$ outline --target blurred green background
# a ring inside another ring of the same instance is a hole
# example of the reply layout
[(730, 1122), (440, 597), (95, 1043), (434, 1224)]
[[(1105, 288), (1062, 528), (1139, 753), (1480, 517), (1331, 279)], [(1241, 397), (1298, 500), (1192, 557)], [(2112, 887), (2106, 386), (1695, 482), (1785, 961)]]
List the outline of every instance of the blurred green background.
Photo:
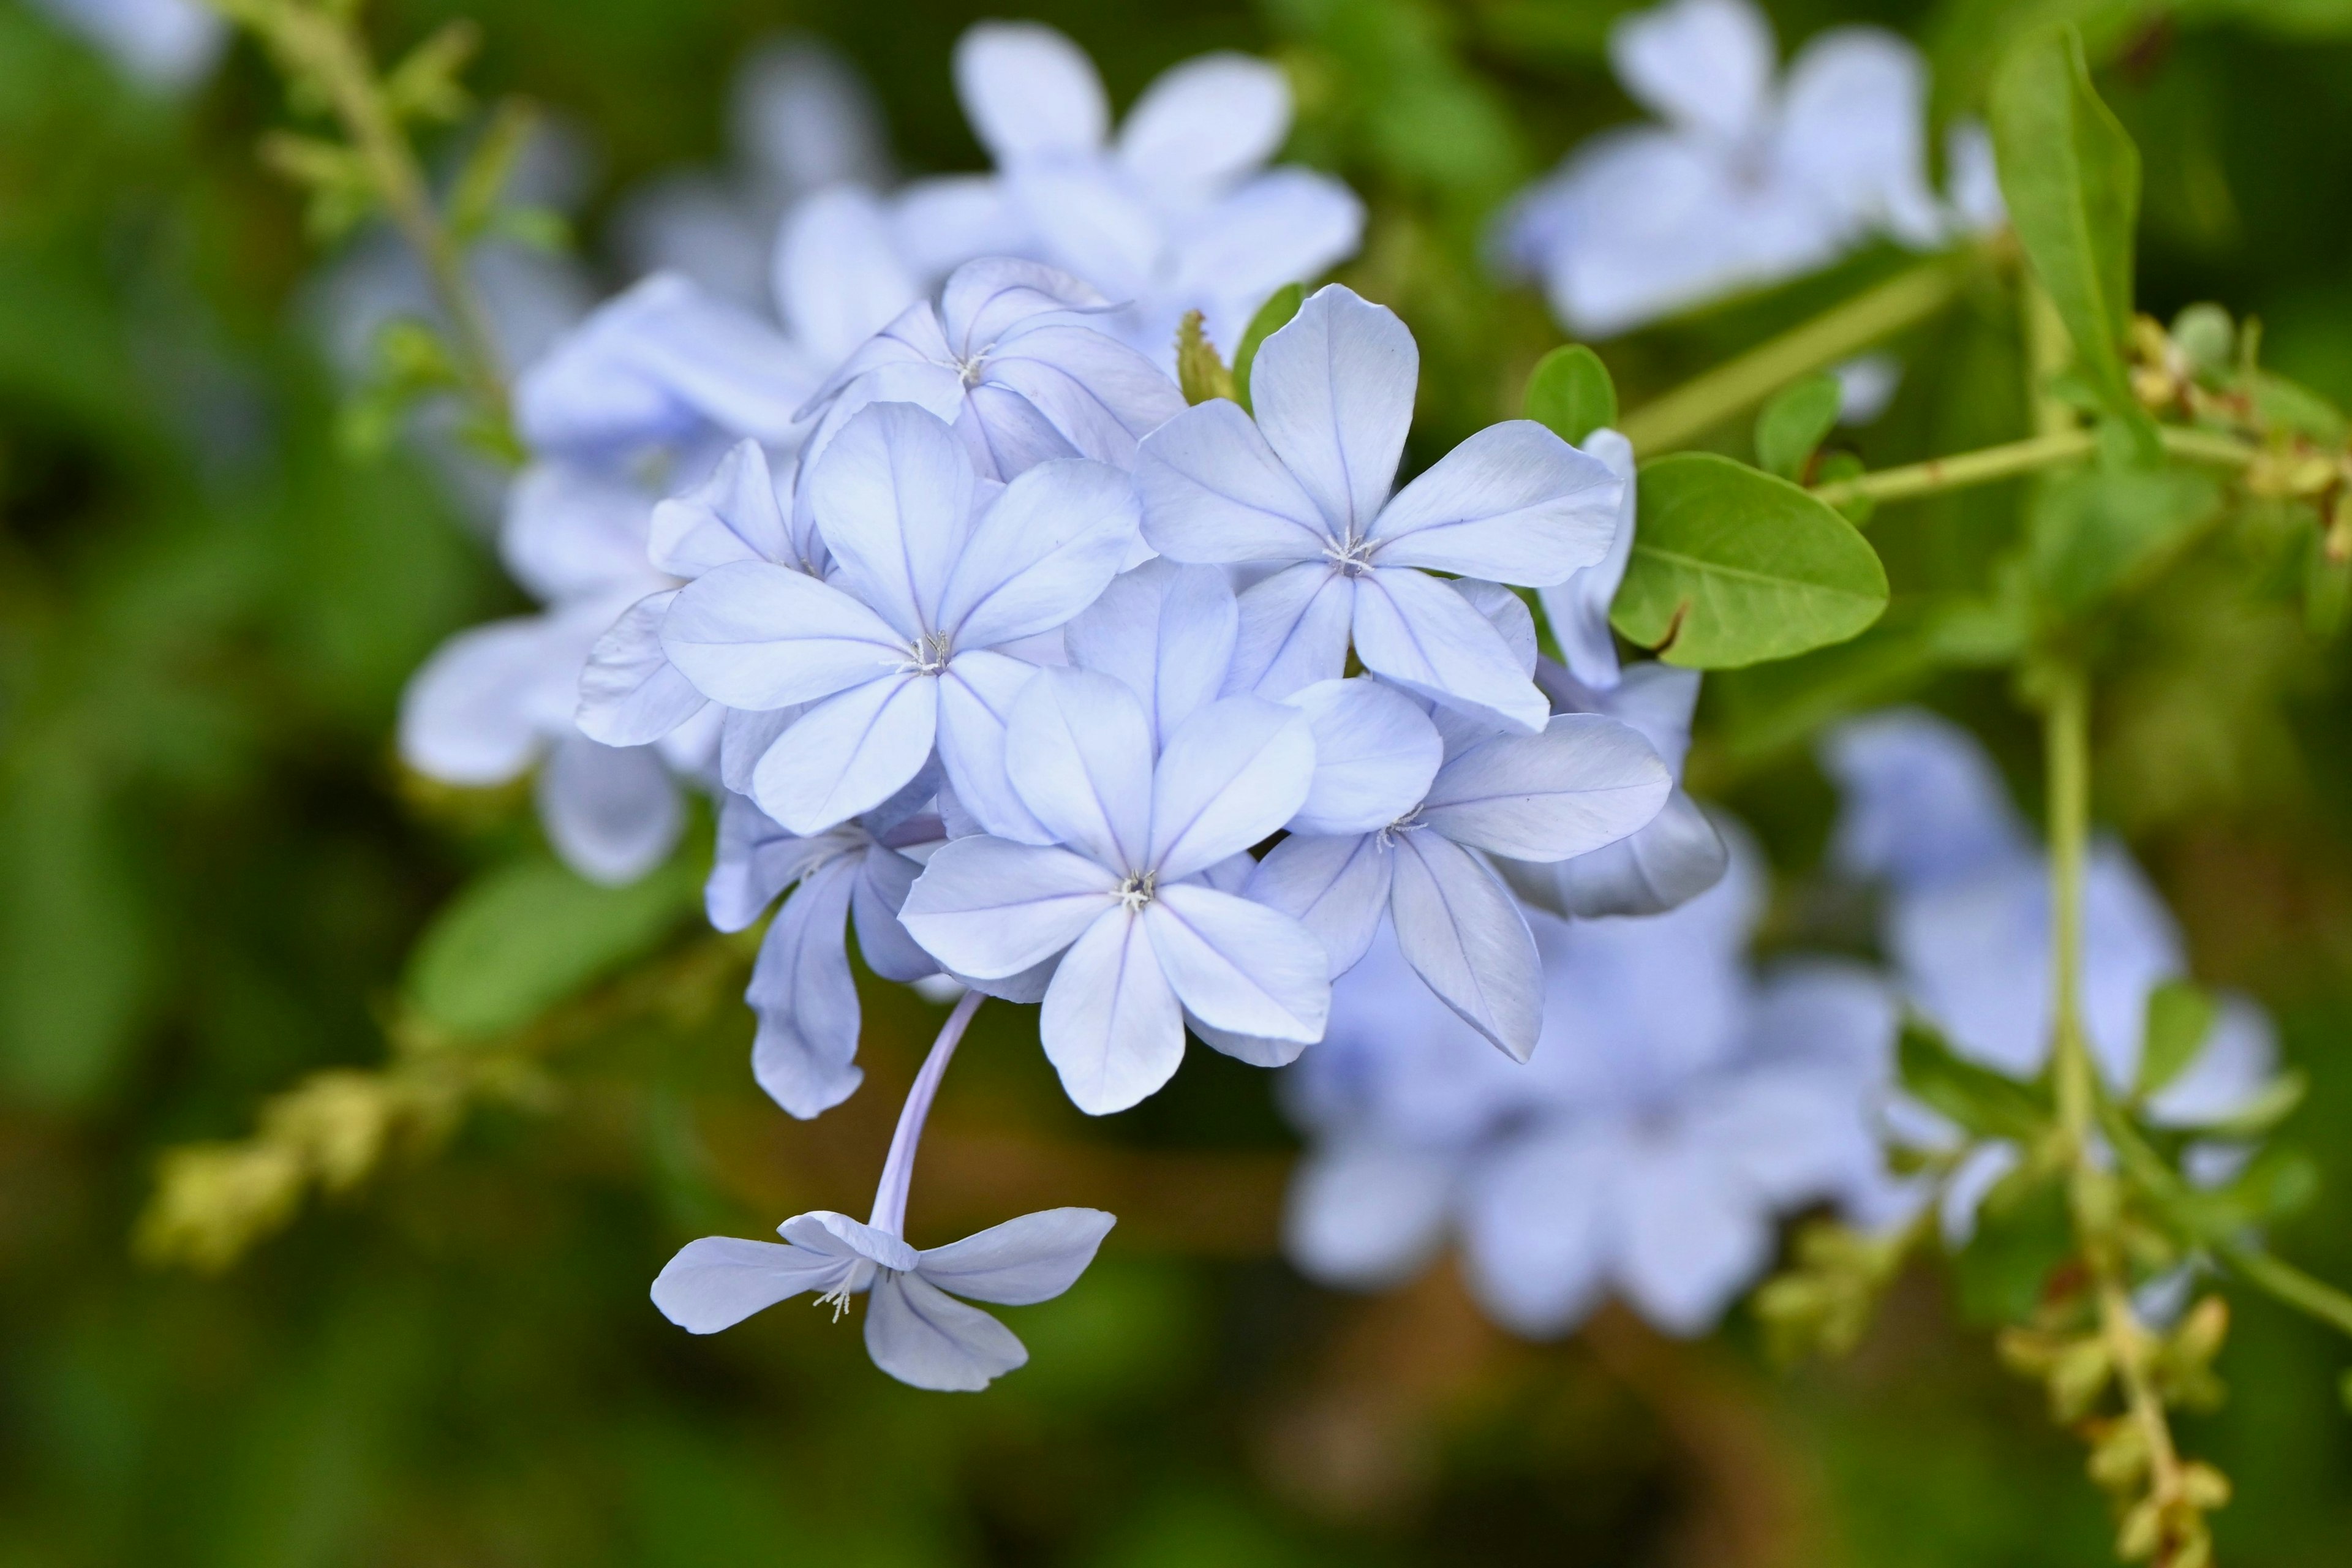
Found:
[[(1526, 1347), (1485, 1328), (1444, 1274), (1380, 1302), (1319, 1293), (1273, 1256), (1286, 1136), (1265, 1077), (1202, 1052), (1142, 1110), (1091, 1124), (1057, 1092), (1024, 1013), (989, 1014), (942, 1100), (911, 1217), (919, 1238), (1045, 1202), (1095, 1202), (1125, 1216), (1098, 1267), (1065, 1300), (1010, 1314), (1033, 1364), (982, 1397), (928, 1395), (890, 1384), (824, 1314), (782, 1309), (724, 1337), (689, 1340), (648, 1306), (649, 1278), (688, 1236), (761, 1233), (796, 1208), (860, 1205), (933, 1014), (899, 991), (868, 996), (867, 1088), (822, 1123), (789, 1123), (750, 1081), (742, 946), (711, 942), (680, 896), (652, 906), (650, 969), (602, 984), (518, 1046), (485, 1103), (215, 1278), (137, 1263), (131, 1237), (167, 1146), (247, 1135), (263, 1100), (320, 1068), (379, 1066), (417, 931), (478, 871), (536, 851), (526, 795), (459, 799), (401, 776), (388, 740), (402, 680), (449, 630), (522, 604), (425, 465), (401, 451), (354, 463), (336, 439), (338, 390), (296, 308), (320, 260), (254, 146), (288, 111), (265, 62), (246, 44), (184, 103), (145, 97), (16, 0), (0, 0), (0, 1568), (64, 1565), (918, 1563), (2099, 1563), (2109, 1532), (2075, 1448), (1922, 1271), (1847, 1363), (1776, 1373), (1744, 1320), (1708, 1343), (1674, 1346), (1614, 1313), (1567, 1345)], [(2201, 977), (2261, 994), (2315, 1089), (2286, 1133), (2315, 1153), (2324, 1183), (2279, 1244), (2324, 1276), (2352, 1279), (2352, 745), (2342, 646), (2306, 634), (2285, 591), (2214, 590), (2193, 564), (2120, 627), (2098, 745), (2101, 814), (2129, 833), (2186, 924)], [(1601, 58), (1611, 0), (1294, 0), (1058, 4), (1024, 8), (1085, 44), (1122, 103), (1165, 65), (1214, 46), (1276, 54), (1301, 89), (1293, 153), (1345, 174), (1374, 215), (1351, 282), (1400, 308), (1422, 337), (1429, 451), (1514, 406), (1527, 367), (1560, 336), (1532, 295), (1496, 289), (1480, 261), (1495, 205), (1586, 132), (1634, 114)], [(2100, 82), (2147, 156), (2141, 306), (2159, 315), (2209, 297), (2264, 319), (2270, 363), (2352, 403), (2352, 4), (2318, 0), (2158, 5), (2015, 0), (1864, 7), (1774, 4), (1784, 50), (1836, 21), (1881, 20), (1929, 48), (1944, 105), (1967, 106), (2001, 36), (2030, 19), (2080, 16), (2108, 65)], [(951, 42), (982, 7), (689, 0), (402, 0), (370, 16), (387, 56), (455, 14), (485, 26), (484, 92), (527, 94), (579, 132), (594, 158), (583, 258), (614, 194), (665, 167), (721, 162), (730, 68), (759, 39), (801, 28), (835, 41), (874, 83), (908, 171), (978, 167), (947, 78)], [(1921, 696), (1978, 722), (2032, 798), (2032, 740), (1997, 683), (1905, 660), (1900, 604), (1863, 645), (1713, 684), (1694, 780), (1762, 829), (1784, 881), (1774, 941), (1851, 941), (1853, 920), (1807, 892), (1832, 804), (1803, 742), (1840, 709)], [(2230, 1564), (2339, 1564), (2352, 1551), (2352, 1427), (2336, 1389), (2352, 1350), (2249, 1300), (2221, 1364), (2233, 1398), (2185, 1430), (2239, 1485), (2216, 1529)], [(2019, 428), (2015, 335), (2002, 308), (1972, 304), (1905, 342), (1906, 389), (1856, 444), (1874, 465), (1982, 443)], [(1633, 403), (1902, 264), (1874, 252), (1823, 276), (1604, 347)], [(2014, 498), (1996, 489), (1891, 514), (1873, 531), (1901, 591), (1972, 584), (2014, 529)]]

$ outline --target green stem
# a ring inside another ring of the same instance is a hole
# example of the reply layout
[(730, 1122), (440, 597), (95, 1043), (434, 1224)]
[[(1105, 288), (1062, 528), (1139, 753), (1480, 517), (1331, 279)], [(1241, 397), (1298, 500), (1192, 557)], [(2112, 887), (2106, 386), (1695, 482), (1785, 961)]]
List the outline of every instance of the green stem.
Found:
[(386, 102), (362, 41), (346, 17), (299, 0), (282, 0), (253, 10), (234, 6), (231, 13), (264, 32), (292, 65), (317, 81), (369, 171), (370, 179), (397, 229), (425, 268), (436, 296), (457, 334), (466, 377), (485, 408), (503, 426), (507, 411), (506, 376), (488, 317), (465, 272), (462, 249), (440, 218), (421, 168)]
[(2051, 865), (2054, 1087), (2061, 1130), (2070, 1159), (2079, 1160), (2087, 1144), (2095, 1111), (2096, 1083), (2081, 1014), (2080, 989), (2084, 888), (2088, 831), (2088, 708), (2086, 682), (2080, 668), (2069, 661), (2049, 671), (2044, 713)]
[(2242, 1278), (2279, 1300), (2352, 1336), (2352, 1297), (2278, 1258), (2256, 1245), (2226, 1242), (2216, 1248), (2220, 1255)]
[(1965, 271), (1959, 258), (1945, 257), (1920, 265), (1692, 380), (1625, 416), (1621, 428), (1638, 453), (1649, 455), (1686, 445), (1717, 425), (1748, 409), (1790, 381), (1857, 354), (1882, 340), (1936, 314), (1957, 298)]
[[(2002, 445), (1863, 475), (1813, 487), (1812, 493), (1834, 507), (1866, 499), (1884, 503), (1970, 488), (2079, 459), (2095, 451), (2097, 438), (2092, 431), (2071, 427)], [(2254, 460), (2256, 447), (2218, 432), (2168, 426), (2159, 431), (2166, 451), (2186, 460), (2243, 468)]]

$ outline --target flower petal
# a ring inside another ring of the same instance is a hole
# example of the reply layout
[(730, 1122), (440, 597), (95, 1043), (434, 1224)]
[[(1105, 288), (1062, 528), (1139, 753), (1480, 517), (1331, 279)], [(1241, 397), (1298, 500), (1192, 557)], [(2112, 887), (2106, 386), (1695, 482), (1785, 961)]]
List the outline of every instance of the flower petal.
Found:
[(1615, 531), (1626, 483), (1599, 460), (1580, 451), (1533, 420), (1513, 420), (1475, 433), (1406, 486), (1381, 512), (1370, 529), (1381, 564), (1433, 569), (1504, 583), (1530, 585), (1556, 584), (1605, 556)]
[(1467, 1023), (1517, 1061), (1525, 1062), (1534, 1052), (1543, 1018), (1542, 965), (1531, 933), (1513, 898), (1493, 870), (1467, 850), (1429, 830), (1401, 835), (1396, 847), (1391, 905), (1401, 952), (1432, 991)]
[(1234, 404), (1219, 398), (1189, 408), (1144, 438), (1134, 470), (1142, 506), (1144, 537), (1154, 549), (1172, 560), (1205, 563), (1318, 560), (1333, 539), (1329, 525), (1307, 491), (1276, 455), (1259, 427)]
[(792, 337), (822, 366), (836, 366), (919, 298), (923, 290), (896, 246), (890, 216), (880, 198), (858, 184), (840, 184), (814, 191), (793, 205), (777, 236), (771, 283), (780, 316)]
[(1148, 722), (1139, 701), (1123, 684), (1108, 677), (1066, 668), (1040, 670), (1013, 703), (1006, 738), (1006, 771), (1025, 805), (1054, 836), (1108, 867), (1133, 873), (1150, 867), (1153, 749)]
[(727, 790), (747, 797), (751, 793), (753, 773), (760, 760), (804, 710), (798, 704), (772, 710), (724, 709), (719, 748), (720, 781)]
[(791, 1217), (778, 1230), (791, 1243), (829, 1255), (861, 1259), (884, 1268), (904, 1272), (916, 1267), (919, 1254), (898, 1235), (836, 1211), (813, 1211)]
[(598, 641), (580, 679), (579, 728), (593, 740), (613, 746), (637, 746), (657, 741), (700, 713), (709, 700), (670, 662), (661, 642), (661, 628), (677, 591), (649, 595), (630, 607)]
[(809, 561), (790, 535), (766, 454), (757, 442), (745, 440), (728, 452), (707, 479), (690, 492), (661, 501), (652, 511), (649, 553), (654, 565), (674, 576), (691, 579), (734, 562), (766, 561), (807, 570), (824, 563)]
[(898, 915), (922, 868), (915, 861), (893, 850), (876, 846), (863, 855), (853, 897), (852, 913), (861, 957), (871, 971), (883, 979), (907, 984), (938, 973), (939, 965), (905, 929)]
[(1368, 669), (1431, 700), (1490, 716), (1526, 733), (1540, 732), (1549, 717), (1549, 703), (1522, 670), (1504, 637), (1453, 586), (1413, 570), (1382, 567), (1355, 581), (1352, 634), (1357, 654)]
[(1136, 466), (1139, 442), (1185, 410), (1184, 399), (1175, 383), (1150, 360), (1126, 344), (1090, 327), (1061, 322), (1024, 327), (999, 342), (985, 363), (983, 385), (1016, 394), (1060, 430), (1078, 454), (1129, 471)]
[(1365, 220), (1363, 203), (1341, 180), (1298, 165), (1283, 165), (1252, 178), (1185, 222), (1172, 237), (1171, 295), (1204, 311), (1204, 335), (1228, 352), (1237, 346), (1256, 311), (1275, 290), (1291, 282), (1318, 278), (1359, 249)]
[(1342, 285), (1332, 284), (1311, 295), (1290, 322), (1266, 339), (1252, 366), (1251, 391), (1256, 423), (1267, 443), (1320, 510), (1332, 537), (1365, 538), (1392, 489), (1412, 416), (1418, 377), (1418, 350), (1412, 334), (1392, 310), (1365, 300)]
[(1113, 579), (1095, 603), (1065, 628), (1065, 647), (1073, 664), (1119, 679), (1142, 700), (1157, 743), (1162, 743), (1192, 713), (1218, 696), (1234, 655), (1239, 614), (1227, 573), (1210, 566), (1184, 565), (1164, 559), (1150, 561)]
[(1244, 896), (1300, 921), (1327, 952), (1327, 974), (1334, 979), (1357, 965), (1370, 947), (1390, 900), (1394, 855), (1372, 833), (1337, 837), (1294, 834), (1270, 850), (1253, 874)]
[(917, 774), (931, 756), (937, 728), (938, 683), (930, 678), (912, 674), (888, 677), (850, 689), (810, 708), (754, 767), (753, 794), (761, 807), (789, 829), (804, 834), (819, 833), (887, 801)]
[(982, 22), (969, 28), (957, 42), (952, 64), (958, 93), (975, 134), (1000, 164), (1042, 155), (1093, 153), (1104, 146), (1108, 126), (1108, 108), (1098, 76), (1084, 51), (1059, 31), (1038, 23)]
[(1657, 816), (1673, 787), (1672, 776), (1648, 743), (1630, 727), (1595, 714), (1555, 715), (1539, 736), (1502, 735), (1483, 742), (1448, 762), (1432, 786), (1422, 817), (1432, 829), (1459, 842), (1526, 860), (1549, 861), (1585, 853), (1627, 837)]
[(947, 777), (960, 804), (982, 831), (1024, 844), (1054, 843), (1055, 836), (1034, 817), (1013, 787), (1006, 767), (1005, 755), (1011, 710), (1038, 667), (994, 651), (981, 649), (957, 654), (939, 680), (940, 703), (938, 745)]
[(1628, 15), (1612, 29), (1608, 50), (1616, 73), (1631, 95), (1668, 121), (1706, 132), (1721, 142), (1736, 142), (1766, 119), (1777, 49), (1769, 19), (1750, 0), (1673, 0), (1668, 4)]
[(1265, 838), (1297, 812), (1313, 777), (1315, 756), (1311, 728), (1298, 710), (1251, 696), (1234, 696), (1202, 708), (1170, 737), (1156, 766), (1151, 787), (1150, 848), (1145, 861), (1164, 883), (1191, 876)]
[(1416, 1276), (1435, 1256), (1443, 1241), (1455, 1176), (1454, 1162), (1441, 1152), (1343, 1142), (1336, 1147), (1317, 1150), (1295, 1166), (1285, 1204), (1284, 1254), (1306, 1276), (1327, 1285), (1360, 1289), (1390, 1289)]
[(410, 679), (400, 704), (399, 747), (403, 762), (417, 772), (449, 784), (479, 786), (505, 783), (527, 770), (544, 742), (527, 699), (531, 687), (541, 682), (550, 663), (550, 621), (532, 616), (493, 622), (458, 633), (439, 647)]
[(1084, 1112), (1099, 1116), (1129, 1108), (1164, 1085), (1181, 1064), (1185, 1042), (1181, 1008), (1142, 920), (1116, 906), (1097, 916), (1065, 953), (1045, 996), (1039, 1025), (1042, 1044), (1072, 1101)]
[(759, 1020), (752, 1052), (754, 1078), (776, 1103), (794, 1117), (812, 1118), (845, 1100), (862, 1081), (862, 1069), (854, 1065), (861, 1016), (846, 950), (845, 924), (858, 868), (854, 858), (844, 858), (816, 868), (784, 903), (763, 939), (744, 998)]
[(1654, 1325), (1673, 1334), (1704, 1333), (1770, 1261), (1775, 1229), (1772, 1215), (1759, 1195), (1749, 1193), (1700, 1139), (1687, 1136), (1631, 1143), (1622, 1182), (1622, 1283), (1635, 1307)]
[(970, 536), (977, 485), (970, 460), (947, 424), (911, 404), (877, 403), (861, 410), (840, 428), (814, 467), (807, 483), (816, 524), (837, 566), (839, 584), (911, 642), (929, 631), (943, 629), (940, 611), (948, 579)]
[(982, 836), (951, 840), (934, 854), (900, 910), (900, 921), (919, 943), (952, 973), (985, 979), (1006, 977), (1026, 971), (1068, 946), (1109, 907), (1119, 878), (1091, 860), (1063, 848), (1026, 846)]
[(684, 827), (684, 809), (677, 785), (656, 751), (649, 747), (610, 747), (575, 733), (554, 745), (537, 780), (535, 793), (542, 824), (558, 855), (584, 879), (607, 886), (633, 882), (666, 859)]
[(1167, 980), (1186, 1009), (1214, 1027), (1265, 1038), (1307, 1042), (1321, 1038), (1329, 1006), (1328, 961), (1321, 945), (1296, 921), (1265, 906), (1199, 885), (1164, 886), (1145, 910), (1141, 921)]
[(1551, 1338), (1572, 1330), (1598, 1305), (1608, 1282), (1614, 1252), (1614, 1228), (1609, 1222), (1621, 1144), (1616, 1138), (1589, 1135), (1580, 1130), (1551, 1133), (1503, 1152), (1472, 1185), (1465, 1218), (1465, 1261), (1472, 1290), (1488, 1312), (1512, 1331), (1535, 1338)]
[(1352, 835), (1373, 832), (1406, 816), (1428, 793), (1443, 758), (1443, 744), (1436, 728), (1416, 702), (1376, 680), (1360, 678), (1316, 683), (1286, 700), (1307, 716), (1315, 744), (1315, 767), (1307, 797), (1286, 826), (1295, 834)]
[(1339, 678), (1344, 672), (1358, 583), (1318, 559), (1289, 567), (1253, 585), (1239, 599), (1240, 623), (1235, 651), (1225, 686), (1229, 692), (1247, 692), (1279, 700), (1318, 682)]
[(1101, 1242), (1116, 1223), (1114, 1215), (1088, 1207), (1063, 1207), (1024, 1215), (956, 1242), (921, 1252), (916, 1270), (926, 1281), (962, 1298), (1005, 1305), (1028, 1305), (1056, 1298), (1068, 1289), (1092, 1261)]
[(792, 1246), (729, 1237), (703, 1237), (688, 1243), (663, 1268), (650, 1289), (654, 1303), (670, 1321), (698, 1335), (718, 1331), (801, 1292), (830, 1290), (845, 1279), (852, 1266), (846, 1260)]
[(498, 535), (499, 555), (509, 574), (531, 595), (548, 603), (607, 593), (638, 584), (653, 588), (646, 551), (647, 519), (652, 499), (641, 486), (572, 462), (541, 461), (526, 468), (509, 489)]
[(857, 847), (863, 831), (850, 826), (810, 838), (793, 834), (772, 820), (747, 797), (730, 793), (721, 804), (713, 867), (705, 889), (705, 912), (715, 929), (727, 932), (743, 931), (754, 923), (781, 892), (816, 867)]
[(1078, 458), (1040, 463), (1015, 477), (976, 524), (949, 578), (939, 609), (938, 630), (951, 634), (958, 648), (990, 648), (1059, 627), (1096, 601), (1133, 549), (1139, 513), (1129, 476), (1105, 464)]
[(707, 696), (732, 709), (766, 710), (809, 702), (887, 675), (908, 659), (908, 645), (889, 624), (845, 592), (790, 568), (765, 563), (744, 563), (719, 568), (681, 590), (663, 625), (663, 644), (672, 661)]
[(1545, 616), (1570, 672), (1585, 686), (1606, 689), (1617, 684), (1621, 668), (1608, 616), (1629, 562), (1636, 532), (1634, 466), (1630, 443), (1615, 430), (1597, 429), (1585, 438), (1584, 451), (1602, 463), (1624, 484), (1607, 554), (1538, 594)]
[(1515, 890), (1531, 904), (1568, 919), (1662, 914), (1708, 890), (1723, 879), (1731, 858), (1721, 836), (1690, 795), (1677, 788), (1670, 793), (1657, 816), (1635, 833), (1601, 848), (1550, 863), (1499, 858), (1496, 866)]
[(877, 1278), (867, 1302), (865, 1337), (869, 1354), (877, 1368), (910, 1386), (937, 1391), (978, 1391), (997, 1377), (1025, 1363), (1028, 1353), (1013, 1332), (989, 1314), (954, 1300), (916, 1275), (885, 1271)]
[(1179, 198), (1208, 191), (1261, 167), (1281, 147), (1292, 119), (1290, 91), (1283, 70), (1266, 60), (1223, 50), (1185, 60), (1160, 74), (1128, 112), (1118, 138), (1117, 159), (1130, 177)]

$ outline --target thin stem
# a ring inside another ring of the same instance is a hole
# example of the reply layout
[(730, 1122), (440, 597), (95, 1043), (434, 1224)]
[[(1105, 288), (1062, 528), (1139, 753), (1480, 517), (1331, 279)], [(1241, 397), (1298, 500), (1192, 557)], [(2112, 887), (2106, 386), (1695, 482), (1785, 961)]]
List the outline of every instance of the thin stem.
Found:
[(914, 1159), (927, 1116), (948, 1064), (985, 994), (976, 989), (967, 991), (955, 1006), (917, 1076), (902, 1107), (877, 1188), (869, 1225), (894, 1236), (902, 1236)]
[(1854, 355), (1884, 339), (1937, 313), (1958, 297), (1964, 272), (1960, 259), (1945, 256), (1914, 268), (1705, 374), (1625, 416), (1622, 429), (1637, 452), (1648, 455), (1685, 446), (1718, 424), (1750, 408), (1790, 381)]
[(2283, 1301), (2352, 1336), (2352, 1297), (2286, 1263), (2258, 1246), (2243, 1243), (2225, 1243), (2217, 1248), (2221, 1258), (2243, 1279)]
[(504, 424), (507, 405), (504, 367), (487, 315), (464, 270), (462, 249), (441, 219), (412, 149), (387, 105), (362, 41), (349, 20), (297, 0), (283, 0), (260, 12), (271, 39), (295, 64), (316, 79), (368, 169), (369, 176), (394, 225), (426, 270), (436, 296), (458, 334), (465, 373), (485, 408)]
[(2082, 1019), (2080, 994), (2083, 892), (2087, 851), (2088, 763), (2086, 683), (2080, 668), (2068, 663), (2051, 672), (2044, 710), (2051, 871), (2054, 1078), (2060, 1125), (2069, 1155), (2078, 1159), (2087, 1142), (2095, 1112), (2095, 1071)]
[[(2091, 431), (2071, 427), (2011, 443), (1871, 473), (1813, 487), (1812, 493), (1834, 507), (1866, 499), (1883, 503), (1971, 488), (2083, 458), (2095, 450), (2096, 437)], [(2216, 432), (2166, 426), (2159, 433), (2168, 452), (2188, 460), (2243, 468), (2254, 459), (2257, 448), (2234, 437)]]

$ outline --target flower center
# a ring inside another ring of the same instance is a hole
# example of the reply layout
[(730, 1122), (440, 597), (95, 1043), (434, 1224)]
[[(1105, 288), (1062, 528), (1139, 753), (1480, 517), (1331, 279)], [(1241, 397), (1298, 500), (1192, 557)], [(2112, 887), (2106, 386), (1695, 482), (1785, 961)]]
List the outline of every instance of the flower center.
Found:
[(924, 632), (909, 647), (909, 658), (899, 666), (900, 672), (936, 677), (944, 671), (951, 657), (950, 639), (946, 633)]
[(1156, 870), (1129, 874), (1113, 895), (1129, 913), (1139, 913), (1155, 897)]
[(967, 358), (959, 360), (956, 364), (962, 387), (967, 391), (978, 385), (984, 377), (986, 364), (990, 357), (990, 351), (984, 350)]
[(814, 1304), (819, 1306), (831, 1305), (833, 1309), (833, 1321), (837, 1323), (848, 1310), (852, 1296), (853, 1276), (845, 1278), (832, 1289), (816, 1298)]
[(1381, 829), (1378, 834), (1378, 841), (1381, 847), (1391, 847), (1402, 835), (1426, 827), (1421, 815), (1421, 808), (1417, 805), (1412, 810)]
[(1376, 547), (1372, 542), (1351, 531), (1344, 541), (1333, 541), (1326, 545), (1324, 552), (1341, 574), (1352, 578), (1366, 575), (1372, 570), (1372, 556)]

